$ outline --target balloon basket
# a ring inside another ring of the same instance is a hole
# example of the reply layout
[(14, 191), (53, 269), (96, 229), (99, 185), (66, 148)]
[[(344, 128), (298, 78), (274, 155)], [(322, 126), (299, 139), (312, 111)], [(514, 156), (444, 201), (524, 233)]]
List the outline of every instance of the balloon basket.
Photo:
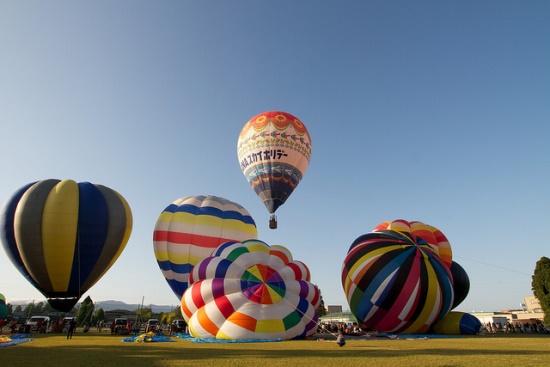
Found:
[(269, 221), (269, 228), (272, 229), (277, 229), (277, 221), (275, 216), (272, 216)]

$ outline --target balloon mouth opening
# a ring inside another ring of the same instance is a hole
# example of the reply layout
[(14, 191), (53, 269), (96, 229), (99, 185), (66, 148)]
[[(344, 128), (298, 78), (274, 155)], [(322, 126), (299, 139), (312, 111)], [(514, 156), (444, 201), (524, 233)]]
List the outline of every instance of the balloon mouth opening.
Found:
[(269, 228), (272, 229), (277, 229), (277, 220), (275, 215), (271, 215), (269, 222)]
[(61, 312), (70, 312), (74, 307), (77, 303), (80, 297), (68, 297), (64, 298), (50, 298), (48, 299), (48, 303), (55, 309)]

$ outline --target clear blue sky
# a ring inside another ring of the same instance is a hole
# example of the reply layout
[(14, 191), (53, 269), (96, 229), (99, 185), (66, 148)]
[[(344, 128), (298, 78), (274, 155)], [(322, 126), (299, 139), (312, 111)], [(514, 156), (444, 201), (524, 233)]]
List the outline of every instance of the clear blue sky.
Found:
[[(325, 304), (347, 306), (340, 279), (342, 262), (352, 241), (381, 222), (400, 218), (426, 222), (441, 229), (451, 242), (454, 258), (470, 274), (471, 292), (459, 309), (465, 311), (516, 308), (531, 291), (531, 277), (537, 260), (550, 254), (549, 226), (550, 204), (550, 1), (145, 1), (4, 1), (0, 2), (0, 202), (26, 183), (49, 178), (70, 179), (106, 185), (120, 192), (129, 201), (134, 217), (134, 229), (126, 249), (111, 270), (87, 293), (95, 301), (115, 299), (130, 303), (179, 304), (157, 266), (151, 237), (158, 214), (179, 196), (207, 194), (221, 196), (245, 206), (257, 222), (260, 238), (269, 244), (285, 245), (312, 270), (312, 281), (321, 288)], [(266, 110), (283, 110), (300, 118), (309, 129), (313, 144), (312, 160), (305, 177), (285, 205), (278, 210), (279, 230), (268, 229), (268, 213), (240, 171), (236, 150), (238, 134), (248, 119)], [(13, 266), (0, 250), (0, 292), (9, 300), (44, 300)]]

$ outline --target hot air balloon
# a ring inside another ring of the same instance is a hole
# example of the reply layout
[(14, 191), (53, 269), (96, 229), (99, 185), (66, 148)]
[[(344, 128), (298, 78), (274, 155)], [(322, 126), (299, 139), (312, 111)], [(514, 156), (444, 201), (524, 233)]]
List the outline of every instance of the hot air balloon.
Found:
[(253, 219), (245, 208), (238, 204), (223, 198), (215, 196), (187, 196), (176, 200), (165, 208), (158, 218), (153, 235), (154, 251), (157, 262), (166, 280), (179, 300), (188, 286), (189, 273), (195, 264), (207, 257), (221, 244), (228, 241), (240, 241), (257, 237), (257, 229)]
[(285, 112), (277, 111), (269, 111), (257, 115), (245, 124), (239, 136), (237, 148), (238, 158), (242, 172), (271, 215), (270, 220), (270, 229), (277, 228), (275, 212), (284, 203), (300, 182), (307, 169), (311, 155), (311, 139), (308, 131), (304, 124), (294, 116)]
[(267, 340), (308, 338), (316, 332), (318, 317), (316, 311), (320, 303), (320, 296), (317, 287), (310, 282), (310, 272), (304, 263), (292, 259), (291, 253), (284, 246), (270, 246), (259, 240), (248, 240), (239, 243), (229, 242), (223, 244), (209, 257), (198, 263), (192, 270), (189, 287), (182, 298), (182, 312), (194, 337), (236, 340)]
[(107, 187), (86, 182), (77, 183), (72, 180), (49, 179), (28, 184), (13, 194), (5, 204), (0, 215), (0, 239), (9, 258), (19, 271), (45, 296), (52, 307), (63, 312), (70, 311), (82, 295), (92, 287), (117, 260), (129, 239), (132, 228), (132, 215), (129, 205), (119, 193)]
[(462, 303), (462, 302), (467, 296), (469, 292), (470, 287), (470, 283), (469, 278), (464, 268), (454, 261), (453, 260), (450, 270), (453, 277), (453, 287), (455, 296), (452, 308), (455, 308)]
[(5, 300), (5, 298), (3, 294), (0, 294), (0, 323), (1, 325), (4, 321), (4, 319), (7, 315), (8, 310), (7, 307)]
[(434, 333), (445, 335), (474, 335), (480, 332), (482, 325), (480, 320), (476, 317), (467, 313), (455, 311), (452, 311), (434, 324), (432, 328)]
[(447, 314), (451, 309), (454, 296), (450, 270), (429, 244), (421, 238), (408, 233), (389, 230), (381, 230), (362, 235), (353, 242), (344, 261), (342, 272), (342, 283), (351, 311), (363, 327), (385, 332), (402, 333), (425, 333), (435, 321)]
[(452, 251), (450, 243), (442, 232), (437, 228), (419, 221), (411, 221), (411, 222), (401, 219), (389, 222), (384, 222), (375, 227), (374, 231), (383, 230), (394, 230), (394, 231), (411, 233), (416, 236), (420, 237), (430, 245), (434, 251), (444, 262), (450, 268), (452, 264)]

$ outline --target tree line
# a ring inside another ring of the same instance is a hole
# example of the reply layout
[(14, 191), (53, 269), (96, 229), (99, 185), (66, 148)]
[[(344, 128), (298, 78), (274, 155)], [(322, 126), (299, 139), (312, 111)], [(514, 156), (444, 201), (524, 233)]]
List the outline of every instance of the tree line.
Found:
[[(59, 312), (51, 307), (48, 302), (28, 303), (27, 306), (7, 304), (7, 314), (11, 315), (22, 312), (25, 318), (38, 314), (45, 315), (57, 315), (60, 317), (76, 317), (77, 325), (82, 326), (88, 325), (94, 326), (101, 322), (113, 321), (106, 319), (104, 308), (97, 308), (89, 295), (82, 303), (76, 306), (69, 312), (65, 314)], [(136, 320), (145, 323), (149, 318), (158, 319), (161, 324), (168, 324), (177, 319), (183, 319), (180, 308), (176, 307), (169, 312), (162, 312), (158, 313), (153, 311), (150, 307), (144, 307), (131, 311), (136, 315), (136, 319), (128, 321), (136, 322)]]

